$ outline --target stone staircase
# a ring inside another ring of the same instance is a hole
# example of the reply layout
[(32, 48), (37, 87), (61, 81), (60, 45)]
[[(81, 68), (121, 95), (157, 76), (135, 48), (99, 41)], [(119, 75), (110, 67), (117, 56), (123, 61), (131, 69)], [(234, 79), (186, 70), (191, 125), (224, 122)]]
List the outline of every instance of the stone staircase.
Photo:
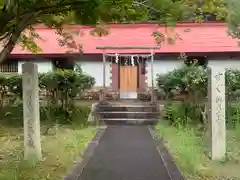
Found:
[(160, 115), (158, 106), (156, 104), (152, 104), (149, 102), (135, 101), (125, 100), (123, 101), (115, 102), (111, 102), (99, 103), (99, 104), (96, 111), (97, 116), (101, 123), (110, 124), (110, 125), (117, 124), (155, 124), (158, 120)]

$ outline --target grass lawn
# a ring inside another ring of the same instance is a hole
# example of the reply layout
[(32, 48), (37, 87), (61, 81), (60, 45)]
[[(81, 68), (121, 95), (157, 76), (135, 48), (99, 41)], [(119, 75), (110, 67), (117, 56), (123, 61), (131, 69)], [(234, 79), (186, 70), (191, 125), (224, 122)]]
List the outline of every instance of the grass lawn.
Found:
[(178, 128), (174, 127), (163, 121), (162, 121), (156, 126), (159, 136), (164, 138), (165, 144), (174, 157), (178, 165), (187, 179), (190, 180), (240, 180), (240, 173), (239, 169), (240, 165), (240, 126), (233, 130), (227, 130), (227, 146), (228, 150), (227, 155), (227, 160), (224, 162), (213, 162), (208, 158), (207, 153), (208, 151), (206, 138), (196, 133), (198, 131), (194, 128), (182, 128), (184, 127)]
[(94, 127), (88, 127), (81, 129), (75, 129), (70, 126), (60, 126), (58, 130), (56, 135), (42, 135), (42, 145), (43, 159), (40, 163), (32, 164), (23, 161), (23, 130), (19, 128), (15, 127), (0, 126), (0, 179), (3, 180), (58, 180), (63, 178), (68, 172), (72, 167), (74, 162), (77, 158), (83, 151), (89, 142), (95, 134), (96, 128)]

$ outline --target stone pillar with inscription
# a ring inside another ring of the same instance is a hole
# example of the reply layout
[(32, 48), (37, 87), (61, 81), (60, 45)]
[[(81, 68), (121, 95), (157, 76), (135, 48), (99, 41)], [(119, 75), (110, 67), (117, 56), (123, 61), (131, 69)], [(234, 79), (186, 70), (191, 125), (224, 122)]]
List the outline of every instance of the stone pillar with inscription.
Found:
[(40, 129), (40, 123), (39, 102), (39, 87), (38, 72), (37, 65), (32, 63), (24, 63), (22, 66), (22, 76), (23, 98), (23, 103), (24, 131), (24, 158), (30, 160), (28, 159), (40, 160), (42, 157), (41, 150)]
[(225, 68), (219, 67), (212, 67), (209, 71), (209, 87), (208, 91), (209, 105), (209, 118), (210, 126), (211, 148), (211, 153), (210, 153), (212, 160), (223, 160), (225, 159), (226, 151), (226, 134), (225, 105), (225, 73)]

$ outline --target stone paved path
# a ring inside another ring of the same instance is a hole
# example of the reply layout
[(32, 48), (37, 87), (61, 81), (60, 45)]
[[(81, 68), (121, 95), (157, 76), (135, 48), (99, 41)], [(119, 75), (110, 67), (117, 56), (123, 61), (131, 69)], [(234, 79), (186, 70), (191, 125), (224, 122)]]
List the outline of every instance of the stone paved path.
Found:
[(83, 170), (78, 180), (170, 180), (169, 176), (162, 160), (160, 156), (155, 143), (153, 139), (147, 126), (109, 126), (102, 137), (99, 144), (95, 150), (94, 154), (90, 159), (86, 166)]

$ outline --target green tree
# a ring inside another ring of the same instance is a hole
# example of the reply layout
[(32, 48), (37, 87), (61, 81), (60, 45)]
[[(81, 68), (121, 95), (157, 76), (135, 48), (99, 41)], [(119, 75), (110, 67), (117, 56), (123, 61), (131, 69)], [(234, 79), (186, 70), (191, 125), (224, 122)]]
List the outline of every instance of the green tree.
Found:
[[(81, 46), (76, 43), (73, 39), (75, 32), (66, 32), (61, 29), (62, 25), (75, 23), (85, 25), (92, 25), (97, 28), (91, 34), (103, 35), (107, 35), (107, 32), (101, 25), (105, 23), (109, 23), (132, 22), (153, 19), (162, 24), (169, 26), (174, 26), (177, 21), (185, 19), (193, 19), (199, 21), (203, 18), (203, 13), (212, 13), (221, 19), (226, 16), (226, 6), (224, 0), (207, 0), (203, 1), (195, 0), (0, 0), (0, 40), (3, 45), (3, 48), (0, 53), (0, 63), (3, 62), (12, 51), (15, 45), (18, 43), (28, 50), (35, 52), (42, 51), (35, 42), (35, 39), (41, 38), (34, 30), (34, 25), (39, 23), (44, 24), (51, 28), (56, 28), (59, 35), (63, 36), (63, 39), (59, 41), (62, 46), (67, 46), (71, 49), (76, 49), (81, 50)], [(155, 33), (154, 36), (159, 39), (163, 35), (160, 33)], [(29, 29), (28, 33), (26, 33), (25, 29)]]
[(231, 35), (235, 38), (240, 38), (240, 31), (239, 27), (240, 23), (240, 14), (239, 10), (240, 6), (240, 2), (236, 0), (230, 0), (228, 1), (227, 2), (227, 6), (229, 10), (228, 17), (227, 15), (228, 30), (230, 31), (228, 31), (230, 35)]
[[(51, 28), (56, 28), (59, 35), (63, 36), (63, 39), (59, 41), (62, 46), (66, 45), (70, 48), (81, 49), (81, 46), (77, 45), (73, 38), (74, 34), (69, 32), (65, 32), (60, 28), (64, 24), (76, 23), (86, 25), (96, 25), (101, 24), (104, 22), (119, 22), (129, 20), (145, 19), (147, 14), (146, 7), (134, 5), (132, 0), (116, 0), (114, 1), (104, 0), (35, 0), (0, 0), (0, 40), (3, 44), (4, 47), (0, 53), (0, 62), (4, 61), (11, 52), (17, 43), (21, 44), (25, 48), (34, 52), (38, 52), (42, 50), (37, 45), (34, 40), (41, 37), (34, 32), (34, 24), (44, 24)], [(97, 27), (93, 34), (98, 33), (101, 35), (107, 35), (99, 25)], [(29, 33), (23, 33), (27, 28)]]

